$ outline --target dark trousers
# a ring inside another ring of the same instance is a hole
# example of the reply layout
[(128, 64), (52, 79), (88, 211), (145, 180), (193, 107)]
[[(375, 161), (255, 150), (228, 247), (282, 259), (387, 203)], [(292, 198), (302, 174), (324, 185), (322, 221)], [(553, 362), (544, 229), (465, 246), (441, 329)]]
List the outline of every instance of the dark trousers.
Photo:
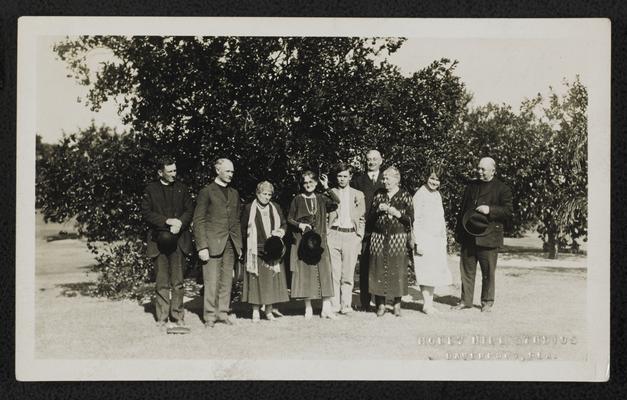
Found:
[(370, 237), (365, 237), (362, 242), (362, 250), (359, 256), (359, 277), (360, 297), (360, 301), (361, 307), (368, 307), (370, 303), (371, 299), (371, 295), (369, 291), (369, 287), (368, 283), (369, 277), (369, 245)]
[(461, 249), (460, 264), (461, 280), (462, 284), (461, 299), (466, 306), (472, 306), (473, 304), (476, 269), (477, 262), (479, 262), (482, 276), (481, 305), (493, 305), (495, 296), (495, 273), (497, 262), (498, 252), (498, 248), (489, 248), (477, 246), (474, 244), (464, 244)]
[(230, 304), (235, 258), (234, 246), (231, 240), (229, 239), (222, 254), (218, 256), (210, 256), (209, 260), (202, 265), (203, 274), (204, 290), (203, 317), (205, 322), (226, 319)]
[(156, 271), (156, 317), (158, 321), (166, 321), (169, 315), (173, 321), (183, 320), (184, 316), (183, 299), (184, 295), (183, 274), (183, 255), (178, 245), (175, 251), (167, 255), (162, 253), (153, 259)]

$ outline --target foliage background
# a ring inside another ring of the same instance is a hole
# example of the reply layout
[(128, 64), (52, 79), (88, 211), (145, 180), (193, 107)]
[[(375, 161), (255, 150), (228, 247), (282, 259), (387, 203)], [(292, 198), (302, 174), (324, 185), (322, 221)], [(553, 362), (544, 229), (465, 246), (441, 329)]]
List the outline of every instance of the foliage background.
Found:
[[(541, 235), (551, 258), (567, 245), (578, 248), (576, 240), (587, 236), (587, 91), (578, 79), (566, 84), (568, 92), (558, 97), (550, 87), (547, 95), (526, 100), (518, 111), (505, 104), (469, 107), (471, 97), (460, 78), (455, 75), (456, 61), (441, 59), (407, 77), (385, 59), (403, 45), (403, 38), (219, 37), (156, 37), (87, 36), (60, 41), (54, 48), (77, 81), (89, 88), (88, 105), (95, 111), (108, 99), (114, 100), (129, 130), (121, 134), (105, 126), (90, 126), (63, 137), (57, 145), (37, 144), (37, 203), (47, 220), (59, 222), (75, 217), (80, 230), (97, 256), (100, 279), (97, 293), (111, 297), (142, 296), (144, 283), (150, 280), (151, 266), (142, 253), (146, 227), (140, 218), (139, 203), (145, 182), (156, 178), (155, 158), (163, 153), (175, 156), (180, 178), (190, 186), (193, 196), (213, 178), (213, 160), (228, 156), (236, 166), (235, 185), (245, 201), (253, 200), (255, 184), (264, 178), (274, 183), (278, 200), (285, 210), (297, 191), (297, 172), (307, 168), (328, 173), (340, 159), (362, 166), (366, 149), (379, 148), (387, 165), (396, 165), (403, 174), (402, 186), (412, 193), (422, 184), (427, 165), (440, 162), (445, 168), (442, 190), (449, 229), (453, 229), (461, 194), (480, 156), (491, 156), (497, 160), (499, 177), (513, 188), (514, 216), (509, 227), (511, 236), (534, 227)], [(113, 55), (96, 73), (88, 69), (86, 61), (90, 51), (105, 48)]]

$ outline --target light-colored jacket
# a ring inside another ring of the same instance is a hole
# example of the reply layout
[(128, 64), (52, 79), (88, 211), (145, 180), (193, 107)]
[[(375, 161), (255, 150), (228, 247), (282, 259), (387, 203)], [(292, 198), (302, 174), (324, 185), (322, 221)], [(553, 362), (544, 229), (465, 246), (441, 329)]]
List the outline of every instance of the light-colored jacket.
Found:
[[(364, 194), (360, 191), (349, 186), (350, 194), (350, 216), (357, 235), (362, 239), (364, 235), (365, 225), (365, 203)], [(328, 222), (327, 226), (329, 230), (337, 218), (339, 217), (338, 210), (328, 213)], [(336, 188), (332, 188), (332, 190), (336, 196), (340, 197), (340, 191)], [(343, 207), (343, 204), (339, 205)]]

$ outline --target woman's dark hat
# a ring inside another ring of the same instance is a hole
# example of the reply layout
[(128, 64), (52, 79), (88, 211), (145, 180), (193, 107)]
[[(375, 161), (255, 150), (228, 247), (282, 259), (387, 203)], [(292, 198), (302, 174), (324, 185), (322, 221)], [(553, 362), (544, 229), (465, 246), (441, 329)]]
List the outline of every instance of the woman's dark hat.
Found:
[(298, 250), (298, 258), (306, 263), (311, 265), (315, 265), (319, 263), (321, 259), (322, 254), (324, 250), (321, 245), (322, 245), (322, 239), (319, 234), (312, 230), (309, 230), (303, 234)]
[(158, 231), (155, 240), (157, 244), (159, 251), (164, 254), (169, 254), (175, 251), (177, 247), (178, 241), (178, 235), (174, 235), (169, 231), (161, 230), (163, 231)]
[(264, 245), (265, 261), (268, 262), (278, 261), (284, 256), (286, 249), (284, 244), (281, 238), (277, 236), (271, 236), (265, 241)]
[(492, 230), (487, 216), (473, 209), (466, 211), (463, 216), (462, 223), (463, 227), (468, 234), (479, 237), (489, 234)]

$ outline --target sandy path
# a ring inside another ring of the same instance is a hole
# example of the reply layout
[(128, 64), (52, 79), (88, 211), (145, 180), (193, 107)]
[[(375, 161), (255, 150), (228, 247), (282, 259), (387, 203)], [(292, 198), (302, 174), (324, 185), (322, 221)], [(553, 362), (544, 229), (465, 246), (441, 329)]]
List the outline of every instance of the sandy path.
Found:
[[(166, 334), (155, 327), (150, 307), (130, 301), (117, 301), (81, 296), (77, 290), (95, 279), (94, 274), (86, 274), (94, 260), (80, 240), (45, 241), (45, 236), (59, 231), (59, 225), (40, 225), (37, 238), (36, 295), (36, 358), (83, 359), (165, 358), (196, 359), (216, 358), (243, 359), (439, 359), (473, 351), (493, 354), (508, 351), (510, 357), (530, 358), (529, 352), (536, 352), (563, 360), (584, 360), (586, 355), (585, 324), (586, 286), (585, 257), (569, 256), (555, 262), (530, 255), (507, 255), (503, 257), (503, 266), (497, 270), (497, 300), (493, 314), (485, 314), (476, 309), (458, 312), (448, 310), (459, 294), (459, 284), (437, 290), (439, 315), (427, 316), (420, 312), (422, 300), (416, 288), (411, 288), (401, 319), (390, 314), (378, 319), (373, 313), (355, 312), (336, 321), (313, 319), (307, 322), (302, 316), (302, 303), (293, 302), (280, 308), (290, 314), (276, 322), (263, 321), (252, 325), (247, 305), (234, 305), (238, 312), (237, 325), (230, 327), (219, 324), (213, 329), (204, 329), (199, 316), (201, 306), (200, 299), (186, 299), (187, 322), (193, 333), (183, 336)], [(535, 335), (569, 339), (569, 344), (524, 344), (525, 339), (533, 341)], [(450, 256), (449, 263), (455, 282), (459, 282), (458, 257)], [(437, 345), (434, 340), (463, 340), (463, 345)], [(509, 344), (473, 344), (472, 337), (482, 342), (491, 339), (504, 341)], [(480, 275), (478, 275), (475, 302), (478, 302)]]

